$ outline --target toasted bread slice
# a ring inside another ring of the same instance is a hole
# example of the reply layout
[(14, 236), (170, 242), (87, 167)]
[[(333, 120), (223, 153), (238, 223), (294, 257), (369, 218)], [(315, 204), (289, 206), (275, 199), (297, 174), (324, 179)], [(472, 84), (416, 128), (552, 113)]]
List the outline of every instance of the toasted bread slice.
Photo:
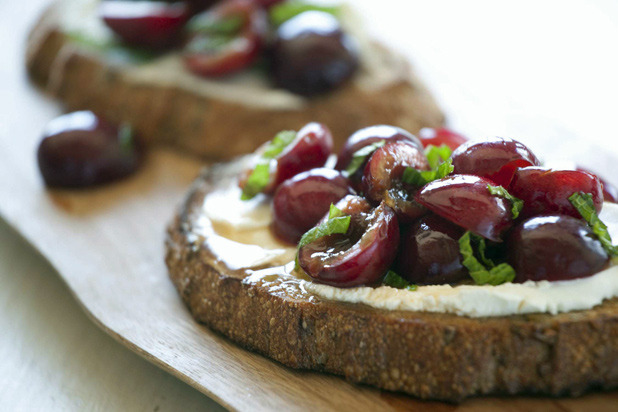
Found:
[(578, 395), (592, 388), (614, 388), (618, 386), (618, 299), (609, 300), (594, 309), (553, 315), (547, 314), (520, 315), (503, 317), (473, 318), (448, 314), (382, 310), (363, 305), (324, 300), (307, 292), (298, 282), (277, 275), (277, 269), (270, 275), (253, 280), (245, 267), (241, 263), (247, 255), (242, 248), (229, 248), (230, 257), (216, 252), (215, 236), (203, 211), (204, 199), (208, 193), (236, 183), (239, 161), (208, 168), (196, 181), (168, 230), (166, 261), (172, 280), (195, 318), (247, 348), (261, 353), (290, 367), (329, 372), (345, 376), (350, 381), (370, 384), (388, 390), (405, 392), (418, 397), (454, 401), (475, 395), (535, 393), (557, 396)]
[(27, 68), (31, 77), (54, 96), (60, 99), (69, 110), (84, 109), (93, 110), (116, 122), (129, 121), (145, 140), (170, 144), (194, 154), (212, 157), (229, 157), (251, 151), (279, 131), (286, 129), (297, 130), (310, 120), (326, 123), (332, 131), (337, 143), (341, 143), (353, 132), (364, 126), (376, 124), (393, 124), (415, 133), (422, 127), (436, 127), (443, 124), (443, 115), (426, 89), (413, 74), (409, 65), (401, 56), (368, 40), (361, 40), (361, 70), (346, 85), (325, 95), (308, 99), (271, 87), (264, 73), (252, 71), (222, 79), (208, 80), (194, 76), (183, 67), (180, 55), (172, 53), (144, 62), (127, 61), (125, 53), (122, 57), (77, 40), (75, 34), (80, 36), (91, 31), (95, 39), (111, 35), (96, 17), (96, 3), (91, 0), (60, 0), (47, 9), (29, 36), (27, 51)]

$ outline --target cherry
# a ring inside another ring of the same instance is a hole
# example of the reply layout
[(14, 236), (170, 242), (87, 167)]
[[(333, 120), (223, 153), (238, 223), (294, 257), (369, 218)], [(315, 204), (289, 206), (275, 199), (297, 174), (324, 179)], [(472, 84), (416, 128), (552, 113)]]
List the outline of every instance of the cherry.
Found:
[(209, 8), (210, 7), (216, 3), (217, 3), (217, 0), (185, 0), (189, 3), (192, 13), (195, 14)]
[(418, 147), (402, 142), (393, 142), (385, 145), (374, 152), (365, 167), (362, 182), (362, 187), (368, 198), (376, 202), (382, 201), (396, 212), (399, 219), (403, 221), (411, 221), (426, 213), (426, 209), (419, 204), (414, 198), (414, 193), (417, 188), (410, 187), (401, 181), (405, 168), (409, 167), (419, 170), (429, 170), (429, 164), (424, 154)]
[(298, 257), (301, 268), (313, 279), (319, 282), (339, 287), (349, 287), (372, 284), (378, 281), (386, 272), (391, 265), (396, 255), (399, 241), (399, 228), (396, 215), (390, 208), (383, 203), (374, 209), (367, 210), (369, 205), (364, 199), (353, 196), (347, 196), (337, 203), (337, 207), (352, 216), (349, 231), (345, 234), (338, 234), (322, 237), (299, 248)]
[(540, 165), (540, 161), (536, 157), (526, 146), (519, 142), (508, 138), (493, 137), (482, 141), (470, 141), (459, 146), (452, 154), (452, 162), (455, 174), (469, 174), (487, 178), (492, 180), (499, 185), (508, 186), (513, 173), (517, 167), (536, 166)]
[(600, 242), (586, 223), (579, 219), (563, 215), (546, 215), (534, 217), (524, 221), (514, 228), (507, 241), (508, 249), (508, 261), (516, 271), (516, 282), (549, 280), (547, 281), (565, 280), (590, 276), (602, 270), (607, 264), (609, 259)]
[(564, 214), (578, 218), (582, 217), (568, 199), (575, 192), (591, 193), (596, 209), (599, 213), (602, 207), (603, 197), (601, 183), (597, 177), (587, 172), (568, 170), (554, 170), (537, 167), (527, 167), (516, 170), (510, 188), (510, 194), (524, 201), (524, 207), (522, 211), (522, 216), (527, 217), (550, 213)]
[(61, 116), (49, 122), (37, 152), (39, 169), (47, 186), (54, 187), (82, 187), (100, 184), (119, 179), (132, 173), (137, 169), (141, 161), (141, 152), (129, 129), (121, 129), (103, 120), (90, 111), (80, 111)]
[(177, 43), (180, 37), (180, 31), (189, 18), (190, 12), (188, 5), (184, 2), (165, 3), (153, 1), (119, 1), (105, 0), (100, 4), (99, 13), (105, 24), (113, 30), (128, 45), (153, 49), (162, 49), (170, 47)]
[[(330, 131), (324, 124), (313, 122), (304, 126), (296, 135), (293, 141), (278, 155), (271, 162), (271, 175), (267, 187), (265, 187), (263, 192), (267, 194), (272, 194), (278, 186), (286, 180), (304, 171), (324, 166), (332, 152), (333, 144), (333, 139)], [(244, 190), (246, 180), (252, 171), (252, 169), (243, 172), (239, 180), (239, 186)], [(268, 142), (257, 150), (258, 155), (266, 149)]]
[(439, 147), (444, 144), (453, 150), (457, 149), (461, 145), (467, 142), (467, 138), (447, 128), (424, 128), (419, 131), (419, 136), (424, 147), (431, 145)]
[[(266, 13), (251, 0), (229, 0), (220, 3), (216, 6), (202, 14), (195, 16), (190, 24), (195, 27), (191, 33), (191, 39), (186, 46), (183, 57), (185, 65), (192, 73), (206, 77), (216, 77), (230, 74), (246, 68), (258, 58), (261, 52), (268, 25)], [(234, 19), (240, 19), (239, 27), (231, 33), (221, 28), (227, 24), (212, 24), (212, 22), (234, 22)], [(200, 27), (200, 22), (207, 22), (206, 27)]]
[(428, 214), (404, 230), (401, 236), (401, 243), (396, 265), (398, 274), (409, 281), (416, 284), (437, 284), (454, 283), (469, 277), (461, 262), (458, 239), (463, 235), (464, 230), (450, 222), (434, 214)]
[(501, 237), (512, 225), (512, 208), (510, 203), (505, 199), (489, 193), (488, 185), (493, 185), (493, 182), (485, 178), (469, 175), (452, 175), (445, 178), (433, 181), (424, 186), (416, 195), (417, 201), (435, 213), (460, 226), (492, 241), (501, 242)]
[(337, 171), (324, 168), (317, 168), (298, 174), (280, 185), (275, 193), (273, 201), (273, 220), (272, 227), (276, 235), (282, 239), (291, 243), (297, 243), (301, 236), (318, 223), (329, 210), (330, 205), (336, 203), (350, 192), (347, 178)]
[(358, 67), (358, 58), (355, 44), (351, 38), (343, 32), (337, 19), (329, 13), (314, 11), (306, 11), (288, 20), (279, 26), (272, 50), (271, 73), (276, 86), (301, 95), (309, 96), (327, 92), (339, 86), (351, 77)]
[(599, 175), (588, 170), (580, 167), (578, 167), (577, 170), (589, 173), (594, 175), (598, 178), (601, 183), (603, 190), (603, 200), (607, 202), (618, 203), (618, 188), (599, 176)]

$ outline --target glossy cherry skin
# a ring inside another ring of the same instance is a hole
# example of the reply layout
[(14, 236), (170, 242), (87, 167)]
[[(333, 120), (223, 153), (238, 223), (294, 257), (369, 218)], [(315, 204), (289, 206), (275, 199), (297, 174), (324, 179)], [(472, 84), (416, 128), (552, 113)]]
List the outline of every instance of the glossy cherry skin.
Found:
[(282, 183), (276, 191), (273, 200), (273, 218), (272, 229), (279, 238), (290, 243), (297, 243), (303, 234), (316, 225), (328, 212), (331, 204), (335, 204), (350, 192), (347, 178), (337, 171), (324, 168), (318, 168), (300, 173)]
[[(508, 138), (493, 137), (485, 140), (477, 141), (470, 141), (458, 147), (452, 154), (452, 162), (455, 174), (468, 174), (488, 178), (492, 180), (498, 184), (507, 187), (512, 176), (517, 167), (536, 166), (540, 165), (540, 161), (537, 158), (526, 146), (519, 142)], [(503, 167), (512, 172), (506, 174)]]
[(601, 211), (603, 200), (602, 187), (598, 178), (588, 172), (568, 170), (554, 170), (537, 167), (525, 167), (517, 170), (514, 176), (509, 190), (512, 195), (524, 201), (524, 207), (522, 211), (522, 217), (528, 217), (550, 213), (569, 215), (578, 218), (582, 217), (568, 199), (573, 193), (582, 192), (592, 194), (594, 204), (597, 212)]
[(590, 228), (583, 220), (563, 215), (545, 215), (531, 218), (524, 221), (514, 228), (507, 241), (508, 261), (516, 271), (516, 282), (549, 280), (547, 281), (566, 280), (590, 276), (602, 270), (607, 266), (609, 258), (603, 247)]
[(100, 4), (99, 13), (105, 24), (109, 27), (127, 44), (132, 46), (153, 49), (162, 49), (170, 47), (178, 42), (181, 30), (190, 16), (190, 9), (187, 3), (183, 2), (166, 3), (153, 1), (119, 1), (105, 0)]
[[(192, 73), (205, 77), (218, 77), (232, 74), (250, 66), (261, 54), (268, 25), (266, 13), (255, 3), (251, 0), (228, 0), (221, 3), (205, 12), (208, 18), (214, 20), (223, 20), (231, 18), (242, 18), (242, 25), (238, 32), (231, 36), (227, 34), (223, 36), (216, 33), (198, 32), (191, 33), (191, 39), (185, 47), (183, 57), (185, 65)], [(204, 16), (198, 15), (193, 19), (204, 18)], [(222, 42), (222, 38), (228, 39)]]
[(469, 278), (467, 272), (462, 265), (458, 239), (465, 233), (462, 228), (434, 214), (428, 214), (402, 231), (399, 252), (396, 263), (397, 273), (404, 278), (415, 284), (439, 284), (454, 283)]
[[(339, 287), (350, 287), (373, 284), (383, 277), (395, 258), (399, 241), (399, 227), (395, 213), (383, 203), (376, 208), (365, 212), (359, 212), (353, 215), (348, 233), (323, 237), (300, 248), (298, 255), (300, 266), (311, 278), (318, 282)], [(340, 201), (338, 205), (349, 201), (349, 196)], [(342, 205), (341, 210), (350, 210)]]
[[(275, 159), (271, 160), (271, 177), (268, 185), (263, 192), (267, 194), (272, 194), (278, 186), (286, 180), (304, 171), (324, 166), (332, 152), (333, 146), (333, 141), (331, 132), (325, 125), (315, 122), (311, 122), (303, 127), (297, 134), (295, 138)], [(247, 178), (254, 169), (250, 169), (243, 172), (239, 179), (239, 187), (243, 189)], [(263, 151), (267, 144), (265, 144), (255, 152), (259, 155)]]
[(447, 128), (424, 128), (419, 131), (419, 137), (424, 147), (431, 145), (436, 146), (447, 145), (452, 150), (454, 150), (469, 140), (467, 138)]
[(488, 185), (495, 184), (488, 179), (470, 175), (453, 175), (442, 179), (433, 181), (424, 186), (416, 195), (416, 200), (435, 213), (460, 226), (492, 241), (501, 242), (502, 236), (513, 224), (510, 202), (501, 197), (489, 194)]
[(597, 174), (586, 169), (579, 167), (578, 166), (577, 170), (589, 173), (594, 175), (598, 178), (601, 183), (603, 190), (603, 200), (607, 202), (618, 203), (618, 188), (601, 177)]
[(288, 20), (279, 26), (271, 53), (271, 72), (275, 85), (301, 95), (310, 96), (327, 92), (341, 85), (354, 74), (358, 66), (358, 58), (355, 44), (351, 37), (343, 32), (337, 19), (328, 13), (316, 11), (307, 11)]
[(428, 211), (414, 200), (414, 194), (417, 189), (402, 182), (402, 177), (406, 168), (410, 167), (419, 170), (429, 170), (429, 165), (425, 154), (415, 146), (402, 142), (389, 143), (378, 149), (372, 154), (364, 170), (362, 181), (362, 188), (367, 197), (375, 202), (383, 202), (395, 211), (400, 221), (409, 222), (425, 214)]
[(47, 127), (37, 152), (38, 164), (40, 171), (47, 186), (72, 188), (92, 186), (116, 180), (131, 174), (140, 166), (142, 155), (138, 144), (132, 137), (120, 133), (119, 128), (101, 119), (91, 112), (87, 111), (80, 111), (61, 116), (51, 121)]

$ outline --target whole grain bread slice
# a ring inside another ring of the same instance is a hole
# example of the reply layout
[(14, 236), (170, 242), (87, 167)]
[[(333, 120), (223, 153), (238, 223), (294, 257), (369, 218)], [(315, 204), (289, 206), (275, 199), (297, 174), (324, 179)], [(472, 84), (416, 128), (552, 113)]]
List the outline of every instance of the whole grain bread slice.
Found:
[(216, 189), (234, 184), (239, 165), (233, 162), (210, 167), (197, 179), (168, 229), (166, 244), (166, 261), (171, 278), (182, 298), (196, 319), (248, 349), (258, 352), (290, 367), (328, 372), (344, 376), (350, 381), (370, 384), (388, 390), (404, 392), (422, 398), (456, 401), (475, 395), (528, 393), (558, 396), (575, 396), (594, 388), (608, 389), (618, 387), (618, 299), (612, 299), (593, 309), (555, 315), (539, 314), (483, 318), (471, 318), (448, 314), (380, 310), (359, 304), (350, 304), (324, 300), (307, 293), (292, 282), (268, 276), (259, 281), (248, 281), (247, 270), (231, 269), (210, 248), (202, 206), (206, 195)]
[(353, 132), (364, 126), (379, 124), (392, 124), (416, 133), (421, 127), (436, 127), (443, 124), (444, 117), (426, 88), (413, 73), (409, 64), (400, 56), (386, 48), (374, 43), (369, 52), (384, 69), (390, 80), (379, 87), (364, 87), (360, 81), (350, 81), (344, 86), (323, 96), (309, 99), (297, 107), (265, 107), (244, 104), (199, 91), (192, 87), (144, 81), (125, 75), (127, 63), (115, 62), (104, 53), (85, 46), (68, 34), (63, 22), (63, 17), (69, 8), (91, 0), (58, 0), (45, 11), (28, 38), (26, 62), (30, 77), (55, 97), (61, 100), (69, 110), (87, 109), (95, 111), (116, 122), (129, 121), (145, 140), (173, 145), (189, 153), (210, 157), (229, 157), (249, 152), (281, 130), (288, 129), (297, 130), (310, 120), (328, 124), (339, 145)]

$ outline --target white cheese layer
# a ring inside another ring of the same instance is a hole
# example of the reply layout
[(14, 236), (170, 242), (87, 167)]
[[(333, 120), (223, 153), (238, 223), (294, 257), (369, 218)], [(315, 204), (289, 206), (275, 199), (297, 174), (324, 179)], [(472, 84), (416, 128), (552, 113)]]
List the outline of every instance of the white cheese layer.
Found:
[[(589, 309), (600, 304), (606, 299), (618, 296), (618, 266), (614, 266), (587, 278), (564, 281), (528, 281), (522, 284), (512, 283), (494, 286), (460, 285), (456, 286), (444, 285), (419, 286), (416, 292), (384, 286), (376, 287), (338, 288), (297, 278), (301, 288), (324, 299), (363, 304), (382, 309), (450, 313), (472, 317), (503, 316), (532, 313), (558, 313)], [(294, 248), (281, 246), (273, 237), (268, 227), (271, 221), (270, 204), (266, 198), (257, 198), (248, 202), (240, 201), (240, 190), (234, 187), (216, 192), (206, 197), (203, 211), (215, 226), (224, 225), (228, 229), (220, 233), (239, 243), (245, 243), (247, 234), (251, 233), (251, 245), (260, 245), (265, 254), (274, 253), (279, 258), (277, 264), (281, 264), (281, 256), (294, 256)], [(599, 217), (608, 225), (613, 239), (618, 239), (618, 205), (606, 202)], [(280, 276), (287, 280), (296, 278), (289, 271), (282, 268)], [(256, 271), (251, 277), (253, 281), (260, 281), (260, 271)]]

